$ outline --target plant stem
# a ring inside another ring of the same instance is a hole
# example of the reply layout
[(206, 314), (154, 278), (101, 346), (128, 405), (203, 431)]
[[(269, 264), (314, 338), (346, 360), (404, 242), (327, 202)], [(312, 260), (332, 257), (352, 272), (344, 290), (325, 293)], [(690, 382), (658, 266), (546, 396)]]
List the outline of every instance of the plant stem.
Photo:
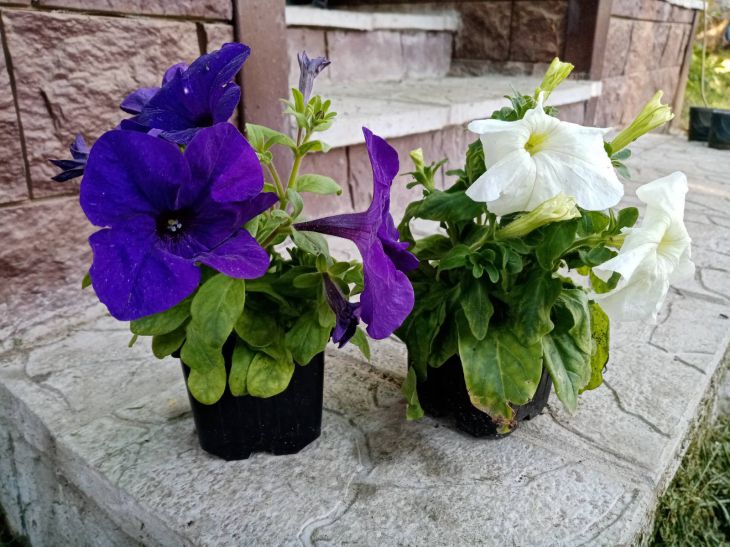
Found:
[(281, 180), (277, 171), (273, 163), (269, 163), (267, 167), (276, 187), (277, 194), (282, 202), (286, 200), (286, 195), (282, 185)]

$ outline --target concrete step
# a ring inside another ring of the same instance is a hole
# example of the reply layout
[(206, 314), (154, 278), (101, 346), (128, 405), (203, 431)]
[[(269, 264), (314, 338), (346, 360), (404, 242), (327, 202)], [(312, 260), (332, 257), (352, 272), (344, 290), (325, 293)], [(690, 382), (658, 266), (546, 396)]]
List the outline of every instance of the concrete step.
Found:
[[(473, 120), (490, 116), (493, 111), (509, 104), (504, 95), (514, 89), (529, 94), (540, 84), (541, 77), (491, 74), (477, 77), (449, 77), (393, 82), (354, 83), (341, 85), (330, 82), (317, 82), (316, 91), (332, 101), (339, 120), (320, 137), (334, 148), (329, 153), (308, 158), (303, 166), (306, 172), (321, 172), (339, 181), (351, 199), (329, 197), (308, 203), (307, 214), (312, 216), (352, 209), (363, 210), (370, 201), (371, 176), (361, 128), (365, 126), (386, 139), (400, 152), (401, 171), (408, 172), (411, 164), (407, 153), (421, 146), (429, 162), (447, 158), (447, 170), (463, 166), (465, 148), (477, 137), (466, 130), (466, 124)], [(583, 122), (587, 102), (601, 93), (601, 82), (570, 80), (561, 85), (550, 97), (550, 104), (559, 107), (561, 119), (578, 123)], [(405, 179), (398, 178), (393, 190), (393, 207), (396, 214), (401, 213), (409, 201), (418, 198), (418, 190), (406, 190)], [(440, 174), (439, 182), (444, 183)]]
[[(567, 414), (553, 396), (546, 412), (501, 441), (472, 439), (429, 418), (411, 424), (404, 419), (405, 406), (398, 389), (407, 367), (405, 349), (392, 339), (373, 344), (372, 364), (365, 363), (353, 350), (328, 349), (322, 438), (291, 458), (259, 454), (246, 461), (228, 463), (209, 457), (198, 446), (178, 361), (155, 361), (143, 340), (129, 350), (127, 325), (109, 319), (86, 291), (68, 305), (87, 304), (87, 320), (75, 322), (76, 314), (57, 330), (23, 334), (0, 358), (0, 501), (13, 530), (28, 537), (33, 545), (367, 545), (635, 545), (647, 540), (658, 498), (672, 478), (689, 440), (709, 409), (728, 359), (730, 305), (730, 188), (727, 178), (728, 154), (674, 137), (656, 136), (641, 142), (641, 154), (631, 161), (637, 184), (679, 167), (689, 171), (688, 220), (698, 278), (671, 292), (657, 323), (614, 325), (605, 386), (584, 395), (575, 414)], [(21, 318), (33, 326), (37, 317)]]
[(450, 10), (420, 12), (404, 9), (398, 12), (369, 11), (338, 9), (325, 10), (304, 6), (287, 6), (286, 11), (287, 35), (290, 60), (290, 83), (295, 87), (298, 80), (299, 70), (296, 61), (296, 53), (305, 49), (310, 56), (325, 55), (334, 62), (321, 76), (320, 80), (340, 83), (360, 81), (364, 82), (387, 81), (445, 76), (450, 70), (453, 45), (453, 35), (458, 30), (460, 22), (458, 14)]

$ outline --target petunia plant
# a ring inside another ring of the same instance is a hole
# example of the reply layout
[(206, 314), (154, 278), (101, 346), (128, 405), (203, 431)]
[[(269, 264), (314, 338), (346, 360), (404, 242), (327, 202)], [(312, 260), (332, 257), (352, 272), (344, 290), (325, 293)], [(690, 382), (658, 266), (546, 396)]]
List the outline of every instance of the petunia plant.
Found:
[[(225, 44), (220, 50), (204, 55), (189, 65), (177, 64), (168, 69), (159, 88), (141, 88), (123, 99), (121, 109), (132, 116), (101, 136), (88, 152), (80, 136), (72, 148), (73, 160), (54, 160), (63, 171), (60, 181), (84, 174), (80, 189), (81, 208), (98, 230), (89, 238), (94, 260), (82, 285), (90, 285), (113, 317), (130, 323), (133, 344), (139, 336), (150, 336), (153, 354), (159, 358), (176, 354), (190, 370), (188, 385), (191, 395), (204, 404), (215, 404), (228, 388), (233, 396), (271, 397), (286, 390), (296, 366), (304, 366), (323, 351), (330, 338), (342, 346), (350, 340), (369, 356), (363, 321), (371, 338), (385, 338), (401, 325), (413, 306), (413, 290), (405, 273), (417, 266), (416, 258), (404, 249), (389, 212), (390, 187), (399, 167), (397, 153), (384, 140), (363, 129), (373, 169), (374, 199), (367, 211), (314, 220), (303, 220), (304, 196), (311, 194), (341, 194), (341, 188), (332, 178), (299, 171), (305, 156), (328, 151), (328, 146), (316, 136), (330, 128), (336, 117), (329, 101), (312, 94), (313, 80), (330, 61), (299, 55), (303, 78), (284, 108), (296, 130), (296, 138), (256, 124), (247, 124), (245, 137), (228, 121), (240, 100), (240, 89), (234, 80), (250, 51), (243, 44)], [(362, 254), (362, 262), (333, 259), (322, 233), (353, 239)], [(292, 169), (283, 177), (278, 170), (275, 155), (290, 154)]]
[[(435, 368), (458, 359), (471, 405), (491, 418), (498, 433), (507, 433), (517, 426), (517, 408), (531, 401), (546, 370), (560, 401), (571, 411), (575, 411), (580, 393), (599, 387), (608, 358), (610, 321), (655, 318), (671, 283), (691, 275), (690, 240), (682, 220), (687, 183), (683, 174), (677, 173), (638, 188), (637, 197), (647, 205), (641, 226), (635, 227), (640, 214), (636, 207), (617, 207), (625, 191), (616, 171), (626, 174), (627, 144), (671, 118), (670, 110), (655, 97), (632, 125), (608, 143), (605, 130), (559, 121), (556, 109), (544, 104), (551, 91), (570, 73), (572, 66), (556, 59), (535, 95), (515, 95), (510, 104), (487, 119), (472, 122), (468, 128), (481, 137), (468, 147), (464, 169), (448, 172), (456, 181), (445, 190), (436, 189), (435, 175), (442, 163), (426, 165), (419, 150), (411, 154), (415, 165), (412, 186), (422, 186), (423, 198), (410, 204), (398, 229), (421, 263), (409, 276), (415, 291), (415, 309), (397, 333), (409, 350), (409, 371), (403, 388), (408, 404), (407, 416), (413, 420), (423, 415), (418, 390)], [(418, 238), (411, 227), (415, 218), (439, 223), (438, 233)]]

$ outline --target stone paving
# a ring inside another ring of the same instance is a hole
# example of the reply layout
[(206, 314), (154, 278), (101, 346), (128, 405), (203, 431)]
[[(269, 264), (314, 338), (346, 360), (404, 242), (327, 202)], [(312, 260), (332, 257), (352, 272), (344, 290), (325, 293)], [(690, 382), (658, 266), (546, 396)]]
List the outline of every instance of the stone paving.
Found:
[(227, 463), (211, 458), (198, 448), (179, 364), (175, 360), (155, 361), (144, 342), (127, 349), (128, 331), (90, 303), (82, 320), (53, 330), (30, 318), (0, 356), (0, 501), (14, 527), (37, 545), (128, 545), (134, 542), (156, 545), (278, 544), (285, 545), (471, 545), (625, 545), (645, 541), (657, 499), (675, 472), (690, 435), (713, 398), (724, 367), (730, 336), (730, 152), (716, 152), (678, 137), (652, 136), (635, 148), (634, 181), (627, 183), (627, 202), (634, 202), (635, 186), (679, 168), (690, 174), (687, 220), (698, 268), (696, 278), (672, 291), (657, 323), (614, 325), (612, 351), (604, 387), (584, 395), (575, 415), (568, 415), (553, 397), (546, 412), (503, 441), (475, 440), (428, 418), (406, 423), (399, 385), (406, 369), (405, 351), (394, 339), (373, 344), (372, 364), (367, 364), (353, 351), (328, 349), (322, 438), (290, 458), (257, 455), (246, 461)]

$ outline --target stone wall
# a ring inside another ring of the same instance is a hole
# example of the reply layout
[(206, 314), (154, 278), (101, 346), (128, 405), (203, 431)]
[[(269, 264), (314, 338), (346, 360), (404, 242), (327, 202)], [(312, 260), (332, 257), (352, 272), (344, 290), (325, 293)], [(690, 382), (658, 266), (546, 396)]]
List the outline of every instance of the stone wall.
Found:
[(468, 2), (449, 2), (450, 6), (462, 15), (462, 28), (456, 38), (454, 54), (454, 69), (459, 72), (470, 73), (483, 73), (494, 69), (525, 72), (542, 71), (544, 63), (549, 63), (554, 57), (563, 55), (565, 40), (568, 5), (568, 0), (483, 0)]
[(683, 73), (683, 66), (692, 35), (696, 11), (671, 4), (663, 0), (613, 0), (601, 76), (603, 83), (603, 93), (598, 102), (594, 124), (605, 126), (623, 125), (631, 121), (648, 99), (659, 89), (664, 91), (664, 101), (672, 105), (678, 93), (682, 93), (686, 82)]
[(0, 286), (0, 339), (8, 341), (28, 326), (23, 317), (39, 322), (50, 320), (55, 310), (73, 300), (81, 302), (79, 284), (91, 259), (86, 238), (92, 230), (77, 203), (78, 180), (58, 184), (49, 178), (57, 172), (46, 160), (68, 157), (68, 147), (77, 132), (91, 142), (126, 116), (117, 106), (124, 96), (138, 87), (158, 85), (165, 68), (178, 61), (191, 61), (203, 52), (233, 40), (232, 0), (37, 0), (14, 0), (10, 2), (0, 0), (0, 242), (0, 272), (3, 282)]

